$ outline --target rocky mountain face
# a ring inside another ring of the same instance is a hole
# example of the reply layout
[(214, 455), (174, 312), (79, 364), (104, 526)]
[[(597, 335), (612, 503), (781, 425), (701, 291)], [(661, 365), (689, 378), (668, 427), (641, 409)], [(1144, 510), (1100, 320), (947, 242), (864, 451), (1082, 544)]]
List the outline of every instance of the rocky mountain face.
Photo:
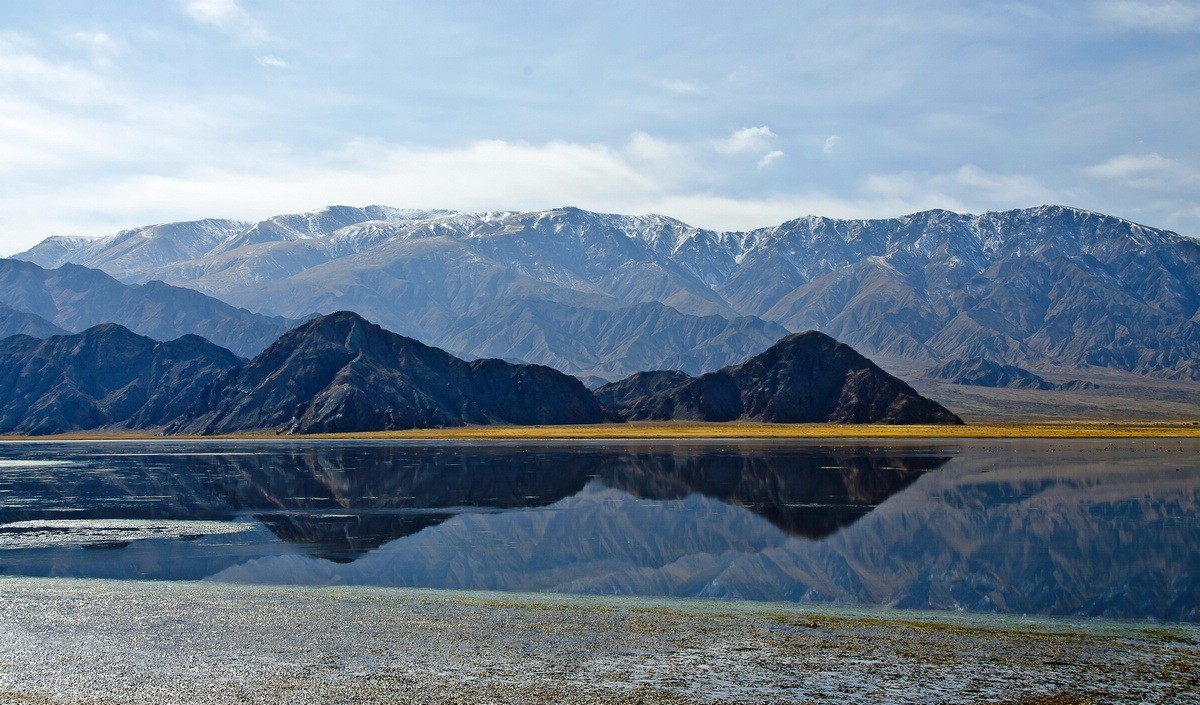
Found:
[[(759, 353), (788, 330), (819, 329), (870, 355), (925, 363), (980, 357), (1031, 368), (1098, 368), (1178, 379), (1200, 379), (1200, 241), (1099, 214), (1055, 205), (974, 216), (936, 210), (885, 220), (841, 220), (807, 217), (748, 232), (713, 232), (660, 216), (603, 215), (569, 208), (525, 213), (464, 213), (337, 207), (311, 214), (278, 217), (256, 224), (210, 221), (154, 226), (96, 240), (53, 238), (19, 256), (47, 267), (73, 262), (103, 269), (128, 282), (162, 281), (192, 288), (257, 311), (296, 318), (315, 312), (350, 308), (393, 329), (468, 357), (489, 356), (545, 363), (570, 373), (615, 378), (643, 369), (678, 367), (694, 375)], [(719, 327), (719, 344), (709, 344)]]
[(242, 363), (236, 355), (197, 336), (191, 335), (161, 343), (114, 324), (103, 324), (78, 334), (54, 336), (42, 340), (21, 334), (0, 341), (0, 433), (47, 434), (106, 427), (140, 429), (157, 428), (180, 417), (205, 388)]
[(983, 358), (976, 358), (971, 360), (950, 360), (927, 371), (924, 376), (929, 379), (948, 381), (954, 384), (1001, 388), (1012, 388), (1042, 390), (1070, 390), (1098, 388), (1097, 384), (1081, 380), (1073, 380), (1063, 383), (1053, 383), (1025, 369), (1012, 365), (1005, 365)]
[(251, 313), (190, 289), (154, 281), (139, 285), (126, 285), (101, 271), (71, 264), (48, 270), (29, 262), (0, 258), (0, 305), (20, 315), (6, 314), (0, 308), (0, 333), (23, 333), (39, 337), (79, 331), (105, 323), (116, 323), (138, 334), (165, 341), (192, 334), (205, 338), (240, 355), (251, 356), (261, 351), (296, 322), (285, 319)]
[(961, 419), (937, 403), (923, 397), (904, 382), (887, 373), (849, 347), (816, 330), (790, 335), (764, 352), (744, 362), (694, 378), (680, 372), (644, 372), (596, 390), (596, 398), (629, 420), (682, 420), (727, 421), (742, 419), (781, 423), (829, 422), (846, 423), (962, 423)]
[(545, 366), (515, 365), (489, 358), (466, 362), (443, 351), (382, 329), (351, 312), (341, 312), (314, 319), (288, 332), (257, 357), (213, 386), (184, 419), (168, 426), (168, 433), (214, 434), (263, 429), (292, 433), (314, 433), (437, 427), (495, 423), (534, 424), (598, 423), (604, 420), (600, 405), (579, 380)]

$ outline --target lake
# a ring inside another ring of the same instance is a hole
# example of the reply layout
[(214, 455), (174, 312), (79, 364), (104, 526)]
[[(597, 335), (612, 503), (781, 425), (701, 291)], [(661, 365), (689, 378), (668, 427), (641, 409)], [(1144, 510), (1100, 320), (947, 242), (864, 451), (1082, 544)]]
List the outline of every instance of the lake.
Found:
[(652, 442), (212, 441), (0, 442), (0, 575), (319, 585), (359, 585), (807, 602), (1006, 613), (1200, 622), (1200, 440), (1049, 441), (662, 441)]

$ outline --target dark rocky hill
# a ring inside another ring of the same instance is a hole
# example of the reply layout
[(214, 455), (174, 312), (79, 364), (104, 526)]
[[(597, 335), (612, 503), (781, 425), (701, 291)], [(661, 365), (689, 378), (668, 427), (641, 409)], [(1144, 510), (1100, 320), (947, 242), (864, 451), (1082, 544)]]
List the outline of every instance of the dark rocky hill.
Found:
[[(165, 341), (191, 334), (199, 335), (240, 355), (251, 356), (261, 351), (296, 322), (287, 319), (256, 314), (235, 307), (193, 290), (153, 281), (139, 285), (123, 284), (102, 271), (72, 264), (48, 270), (32, 263), (13, 259), (0, 259), (0, 303), (15, 311), (35, 315), (67, 332), (77, 332), (105, 323), (116, 323), (138, 334)], [(19, 331), (40, 337), (48, 331)]]
[(242, 362), (235, 354), (192, 334), (167, 342), (158, 342), (115, 324), (103, 324), (77, 334), (38, 339), (20, 334), (0, 341), (0, 433), (47, 434), (106, 427), (148, 429), (159, 427), (180, 417), (206, 387)]
[(904, 382), (886, 372), (848, 346), (817, 331), (789, 335), (764, 352), (737, 365), (696, 377), (677, 372), (656, 372), (639, 374), (595, 390), (598, 400), (629, 420), (683, 420), (726, 421), (745, 419), (779, 423), (827, 422), (850, 423), (961, 423), (961, 419), (937, 403), (923, 397)]
[(341, 312), (314, 319), (288, 332), (256, 358), (221, 381), (193, 407), (188, 417), (167, 429), (172, 433), (214, 434), (263, 429), (292, 433), (347, 432), (497, 423), (530, 424), (598, 423), (604, 420), (600, 405), (579, 380), (544, 366), (511, 364), (498, 360), (465, 361), (409, 338), (392, 333), (352, 313)]

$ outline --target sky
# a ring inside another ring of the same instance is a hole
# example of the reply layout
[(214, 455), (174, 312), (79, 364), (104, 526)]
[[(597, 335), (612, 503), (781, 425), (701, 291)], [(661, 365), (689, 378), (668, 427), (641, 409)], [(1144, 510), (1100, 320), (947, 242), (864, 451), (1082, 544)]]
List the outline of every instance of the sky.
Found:
[(52, 235), (105, 235), (139, 225), (213, 217), (253, 220), (335, 204), (479, 210), (529, 210), (570, 205), (603, 212), (664, 214), (707, 229), (750, 229), (810, 214), (846, 218), (892, 217), (935, 207), (974, 213), (1054, 203), (1090, 209), (1200, 237), (1200, 0), (1044, 0), (1040, 2), (571, 2), (445, 2), (269, 0), (167, 0), (103, 3), (86, 0), (5, 0), (0, 9), (0, 252), (12, 255)]

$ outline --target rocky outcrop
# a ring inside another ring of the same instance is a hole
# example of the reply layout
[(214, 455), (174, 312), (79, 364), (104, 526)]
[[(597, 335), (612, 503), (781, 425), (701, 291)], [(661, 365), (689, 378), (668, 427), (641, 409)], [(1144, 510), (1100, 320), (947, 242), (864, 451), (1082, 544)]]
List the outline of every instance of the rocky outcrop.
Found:
[(1034, 373), (1014, 365), (1005, 365), (983, 358), (975, 358), (968, 360), (950, 360), (926, 371), (924, 376), (929, 379), (949, 382), (953, 384), (999, 388), (1012, 388), (1042, 390), (1077, 390), (1099, 388), (1095, 383), (1079, 380), (1071, 380), (1060, 384), (1049, 381)]
[(317, 318), (288, 332), (256, 358), (212, 387), (183, 420), (169, 426), (170, 433), (214, 434), (266, 429), (289, 433), (325, 433), (439, 427), (497, 423), (530, 424), (598, 423), (604, 420), (601, 407), (579, 380), (544, 366), (511, 364), (498, 360), (463, 361), (439, 349), (390, 332), (348, 311)]
[(740, 364), (697, 377), (676, 373), (657, 372), (634, 376), (598, 389), (595, 396), (603, 403), (629, 420), (681, 420), (728, 421), (742, 419), (778, 423), (800, 423), (817, 422), (910, 424), (923, 423), (962, 423), (961, 419), (937, 403), (922, 396), (906, 383), (891, 375), (849, 347), (819, 332), (810, 331), (785, 337), (768, 350)]
[(54, 336), (43, 340), (23, 335), (0, 340), (0, 433), (47, 434), (106, 427), (152, 429), (179, 418), (205, 388), (242, 362), (235, 354), (196, 336), (186, 336), (165, 343), (135, 334), (120, 325), (104, 324), (73, 335)]

